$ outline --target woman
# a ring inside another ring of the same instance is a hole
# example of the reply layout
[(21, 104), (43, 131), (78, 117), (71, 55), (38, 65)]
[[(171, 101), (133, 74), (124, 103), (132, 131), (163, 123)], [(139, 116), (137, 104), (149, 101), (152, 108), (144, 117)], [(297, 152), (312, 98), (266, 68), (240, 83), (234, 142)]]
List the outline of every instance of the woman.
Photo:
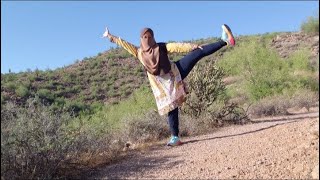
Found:
[[(200, 59), (213, 53), (225, 46), (235, 46), (235, 40), (229, 27), (225, 23), (222, 27), (222, 36), (220, 41), (211, 44), (200, 46), (196, 44), (188, 43), (156, 43), (153, 31), (149, 28), (142, 29), (140, 36), (140, 47), (138, 48), (122, 39), (109, 33), (108, 27), (102, 37), (108, 37), (110, 41), (117, 44), (125, 49), (142, 63), (146, 70), (151, 87), (156, 100), (159, 114), (162, 115), (168, 114), (168, 122), (172, 136), (167, 145), (170, 146), (174, 146), (181, 145), (182, 143), (179, 138), (179, 125), (178, 108), (186, 99), (185, 85), (184, 85), (183, 80), (189, 73), (195, 65)], [(169, 61), (168, 53), (175, 53), (173, 52), (182, 53), (190, 52), (184, 57), (176, 62)]]

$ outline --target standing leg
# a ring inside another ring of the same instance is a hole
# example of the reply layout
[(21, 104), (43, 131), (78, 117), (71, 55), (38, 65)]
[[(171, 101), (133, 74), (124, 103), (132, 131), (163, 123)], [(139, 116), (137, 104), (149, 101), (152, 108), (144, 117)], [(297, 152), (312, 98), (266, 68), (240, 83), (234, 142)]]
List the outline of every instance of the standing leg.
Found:
[(170, 146), (177, 146), (182, 144), (179, 138), (179, 121), (178, 112), (178, 108), (175, 108), (175, 109), (169, 112), (168, 115), (168, 123), (170, 127), (171, 135), (172, 135), (170, 140), (167, 145)]
[(226, 42), (221, 40), (221, 41), (216, 42), (211, 44), (202, 46), (203, 49), (197, 49), (191, 52), (184, 57), (180, 60), (176, 62), (176, 64), (180, 72), (182, 79), (183, 79), (187, 76), (198, 61), (204, 57), (209, 55), (212, 54), (220, 49), (227, 44)]
[(168, 117), (168, 122), (170, 127), (171, 135), (174, 136), (178, 136), (179, 134), (179, 130), (178, 126), (179, 128), (178, 113), (178, 108), (175, 109), (169, 112)]

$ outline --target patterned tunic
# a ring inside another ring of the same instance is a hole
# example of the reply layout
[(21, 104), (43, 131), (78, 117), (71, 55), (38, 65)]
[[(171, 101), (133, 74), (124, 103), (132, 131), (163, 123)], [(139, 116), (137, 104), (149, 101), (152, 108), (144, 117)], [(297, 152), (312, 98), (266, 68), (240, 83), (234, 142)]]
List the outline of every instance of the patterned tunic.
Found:
[[(180, 74), (179, 70), (174, 62), (170, 62), (171, 64), (171, 68), (170, 72), (161, 76), (159, 75), (154, 75), (147, 72), (148, 77), (156, 102), (159, 114), (164, 115), (178, 107), (182, 105), (182, 104), (186, 99), (186, 94), (184, 84)], [(129, 43), (119, 37), (113, 37), (112, 40), (118, 45), (122, 47), (135, 57), (139, 59), (139, 61), (143, 64), (141, 53), (141, 49), (136, 47)], [(177, 53), (188, 52), (192, 51), (194, 44), (188, 43), (167, 43), (166, 46), (168, 53), (172, 53), (177, 52)]]

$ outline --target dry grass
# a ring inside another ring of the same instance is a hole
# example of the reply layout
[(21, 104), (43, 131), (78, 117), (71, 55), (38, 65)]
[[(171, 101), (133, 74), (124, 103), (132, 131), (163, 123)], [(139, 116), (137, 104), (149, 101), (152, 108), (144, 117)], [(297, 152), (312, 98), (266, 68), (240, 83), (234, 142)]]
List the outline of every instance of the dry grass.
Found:
[(291, 96), (287, 95), (278, 95), (270, 97), (265, 98), (254, 104), (249, 108), (249, 114), (251, 118), (280, 115), (287, 115), (288, 113), (288, 109), (294, 107), (298, 108), (302, 108), (304, 107), (308, 109), (313, 106), (316, 106), (319, 101), (319, 94), (315, 92), (306, 90), (300, 90)]

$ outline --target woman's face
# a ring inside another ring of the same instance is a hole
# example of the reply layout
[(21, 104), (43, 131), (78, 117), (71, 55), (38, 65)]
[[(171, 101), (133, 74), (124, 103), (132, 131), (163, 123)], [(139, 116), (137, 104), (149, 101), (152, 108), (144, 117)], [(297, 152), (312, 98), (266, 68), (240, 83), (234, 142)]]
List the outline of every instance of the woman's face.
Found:
[(146, 42), (147, 42), (149, 46), (152, 46), (153, 44), (153, 38), (150, 32), (146, 32), (143, 36), (142, 39)]
[(152, 38), (152, 36), (150, 32), (146, 32), (143, 36), (142, 38), (146, 40)]

